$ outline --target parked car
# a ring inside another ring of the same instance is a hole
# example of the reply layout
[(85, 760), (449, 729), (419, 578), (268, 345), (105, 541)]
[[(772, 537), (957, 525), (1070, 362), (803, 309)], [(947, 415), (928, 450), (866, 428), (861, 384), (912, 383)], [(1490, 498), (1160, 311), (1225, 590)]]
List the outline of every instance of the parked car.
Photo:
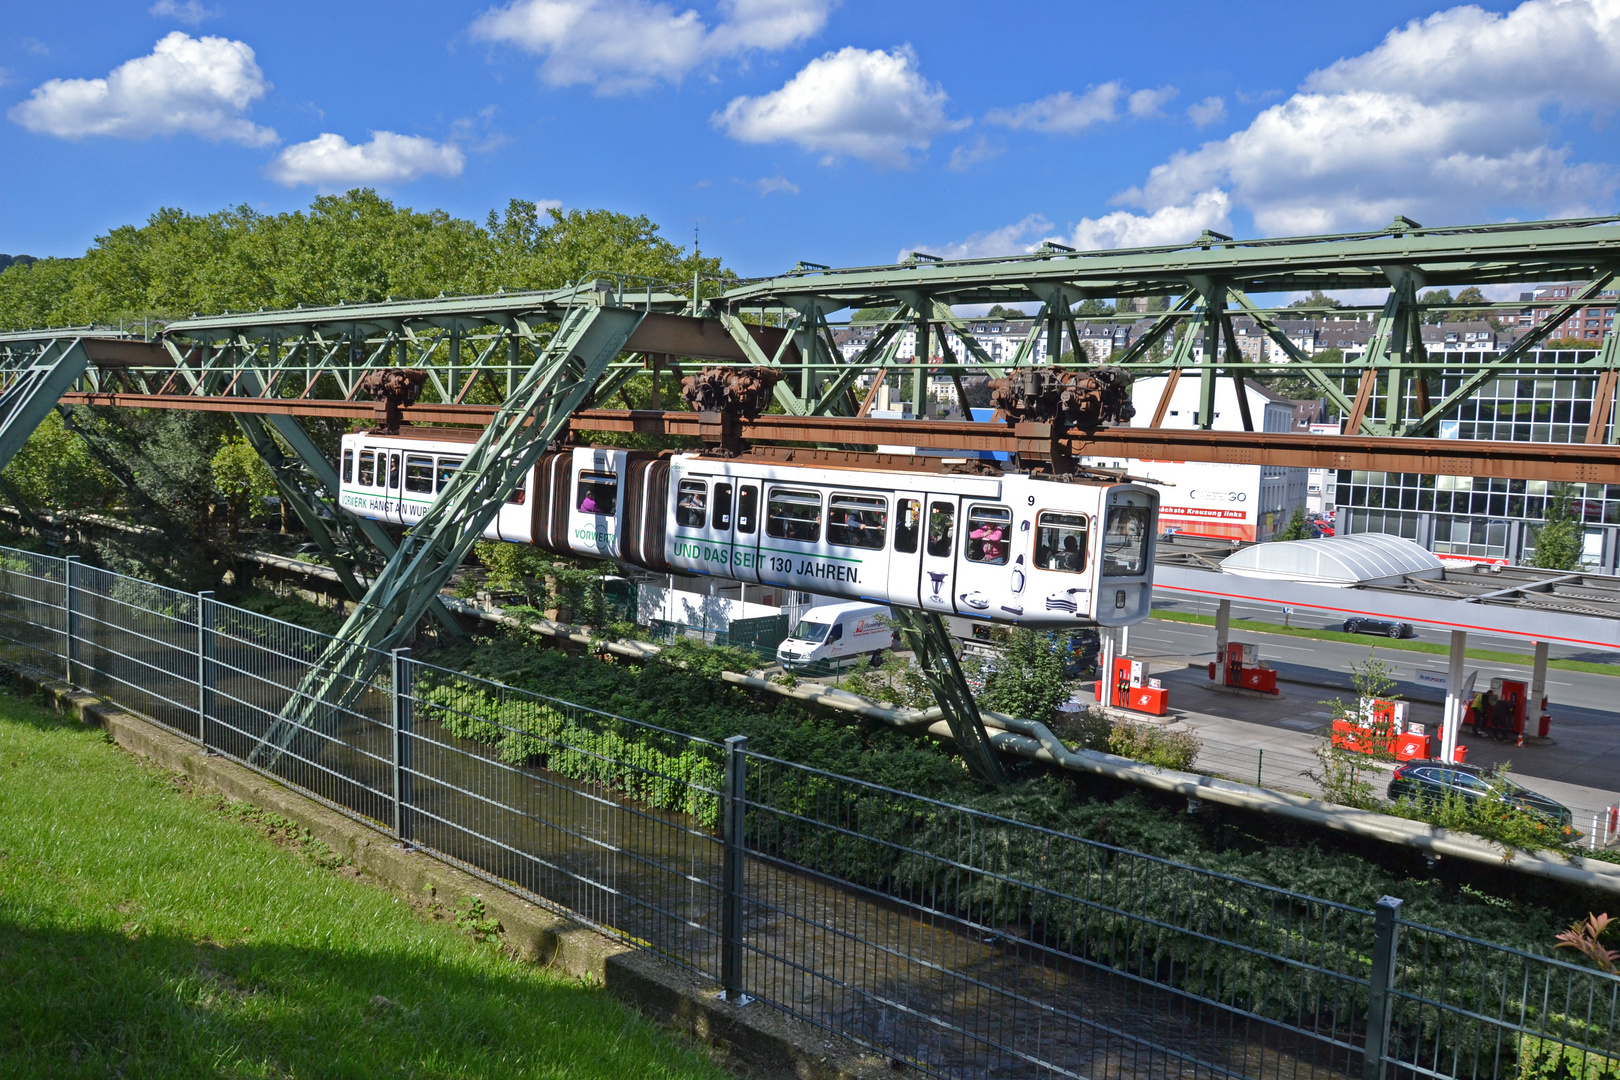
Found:
[(1560, 832), (1565, 839), (1578, 839), (1581, 835), (1573, 826), (1573, 814), (1568, 808), (1550, 798), (1525, 788), (1505, 776), (1495, 775), (1478, 766), (1425, 759), (1403, 763), (1396, 768), (1387, 793), (1392, 802), (1405, 796), (1430, 805), (1439, 804), (1451, 795), (1474, 801), (1490, 798), (1508, 803), (1542, 820)]
[(1350, 618), (1343, 623), (1343, 632), (1354, 634), (1370, 634), (1397, 639), (1415, 636), (1414, 628), (1409, 623), (1368, 618)]

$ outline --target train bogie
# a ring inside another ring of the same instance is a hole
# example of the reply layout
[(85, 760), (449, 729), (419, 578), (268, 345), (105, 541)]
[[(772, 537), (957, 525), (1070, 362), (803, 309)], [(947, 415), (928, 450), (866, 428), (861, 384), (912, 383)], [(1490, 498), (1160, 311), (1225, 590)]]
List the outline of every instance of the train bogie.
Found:
[[(680, 454), (672, 456), (597, 447), (578, 447), (545, 454), (485, 535), (539, 545), (555, 552), (616, 560), (656, 570), (701, 575), (1002, 622), (1041, 626), (1130, 624), (1146, 617), (1150, 600), (1157, 494), (1136, 484), (1040, 477), (933, 474), (798, 465)], [(346, 436), (343, 472), (347, 479), (353, 449), (356, 478), (367, 453), (390, 468), (439, 459), (454, 452), (414, 432), (410, 437)], [(356, 513), (409, 523), (422, 515), (400, 486), (350, 486), (345, 478), (344, 507)]]

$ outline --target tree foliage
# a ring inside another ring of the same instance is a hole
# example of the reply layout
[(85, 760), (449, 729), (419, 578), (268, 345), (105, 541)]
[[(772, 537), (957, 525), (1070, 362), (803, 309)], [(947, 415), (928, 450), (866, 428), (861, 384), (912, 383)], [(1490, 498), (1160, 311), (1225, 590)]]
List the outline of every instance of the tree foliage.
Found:
[(1336, 309), (1343, 306), (1339, 300), (1325, 294), (1319, 289), (1313, 289), (1309, 295), (1290, 302), (1288, 308), (1319, 308)]
[(1549, 496), (1543, 524), (1535, 534), (1535, 549), (1531, 561), (1532, 566), (1544, 569), (1568, 571), (1578, 567), (1583, 553), (1584, 536), (1580, 521), (1570, 512), (1570, 487), (1567, 483), (1553, 486)]
[(1297, 506), (1283, 529), (1279, 530), (1273, 539), (1280, 541), (1305, 540), (1311, 538), (1311, 532), (1303, 506)]
[(1011, 715), (1051, 722), (1058, 707), (1072, 697), (1072, 688), (1066, 673), (1067, 644), (1061, 635), (1050, 631), (1037, 631), (1022, 627), (1010, 628), (1000, 656), (989, 667), (980, 701), (988, 708)]

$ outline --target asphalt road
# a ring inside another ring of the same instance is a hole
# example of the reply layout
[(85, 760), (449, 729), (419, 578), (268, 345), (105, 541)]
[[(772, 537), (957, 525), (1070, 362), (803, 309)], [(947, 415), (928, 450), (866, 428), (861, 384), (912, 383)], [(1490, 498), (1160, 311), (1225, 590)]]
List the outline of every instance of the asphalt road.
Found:
[[(1488, 764), (1511, 759), (1520, 773), (1613, 791), (1620, 772), (1620, 678), (1551, 668), (1548, 673), (1548, 693), (1554, 745), (1518, 747), (1472, 739), (1470, 760)], [(1379, 647), (1382, 639), (1367, 637), (1366, 644), (1308, 639), (1233, 630), (1232, 639), (1257, 643), (1260, 658), (1278, 669), (1281, 678), (1294, 681), (1284, 692), (1301, 716), (1314, 718), (1317, 698), (1347, 697), (1355, 664), (1364, 663), (1374, 652), (1389, 664), (1399, 693), (1415, 703), (1413, 720), (1437, 724), (1445, 686), (1417, 680), (1419, 671), (1444, 680), (1448, 657)], [(1211, 661), (1214, 655), (1214, 627), (1149, 620), (1130, 629), (1127, 653), (1165, 671), (1182, 671), (1189, 660)], [(1523, 665), (1468, 660), (1465, 671), (1479, 673), (1475, 685), (1482, 689), (1495, 677), (1529, 680), (1529, 655)], [(1234, 717), (1261, 720), (1262, 709), (1238, 707)], [(1497, 648), (1497, 642), (1470, 637), (1470, 646)], [(1199, 698), (1181, 694), (1179, 704), (1195, 708)]]
[[(1233, 602), (1231, 616), (1235, 619), (1248, 619), (1302, 627), (1342, 630), (1342, 621), (1329, 619), (1319, 613), (1305, 612), (1287, 616), (1278, 608), (1270, 605)], [(1522, 639), (1470, 633), (1467, 647), (1515, 653), (1525, 656), (1528, 665), (1534, 647)], [(1620, 665), (1620, 654), (1563, 646), (1554, 643), (1549, 646), (1549, 657)], [(1154, 609), (1199, 613), (1214, 616), (1216, 607), (1215, 602), (1180, 599), (1155, 596)], [(1407, 640), (1420, 640), (1449, 646), (1450, 636), (1448, 632), (1417, 627), (1415, 637)], [(1369, 641), (1377, 640), (1369, 635)]]

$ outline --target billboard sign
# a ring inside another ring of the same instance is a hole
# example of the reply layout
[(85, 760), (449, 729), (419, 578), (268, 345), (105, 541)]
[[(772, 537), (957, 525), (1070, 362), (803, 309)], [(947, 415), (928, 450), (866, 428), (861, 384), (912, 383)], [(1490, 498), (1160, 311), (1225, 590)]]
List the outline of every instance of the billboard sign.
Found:
[(1257, 540), (1258, 512), (1261, 466), (1143, 459), (1131, 462), (1130, 473), (1154, 479), (1169, 485), (1160, 489), (1160, 528), (1181, 534), (1251, 541)]

